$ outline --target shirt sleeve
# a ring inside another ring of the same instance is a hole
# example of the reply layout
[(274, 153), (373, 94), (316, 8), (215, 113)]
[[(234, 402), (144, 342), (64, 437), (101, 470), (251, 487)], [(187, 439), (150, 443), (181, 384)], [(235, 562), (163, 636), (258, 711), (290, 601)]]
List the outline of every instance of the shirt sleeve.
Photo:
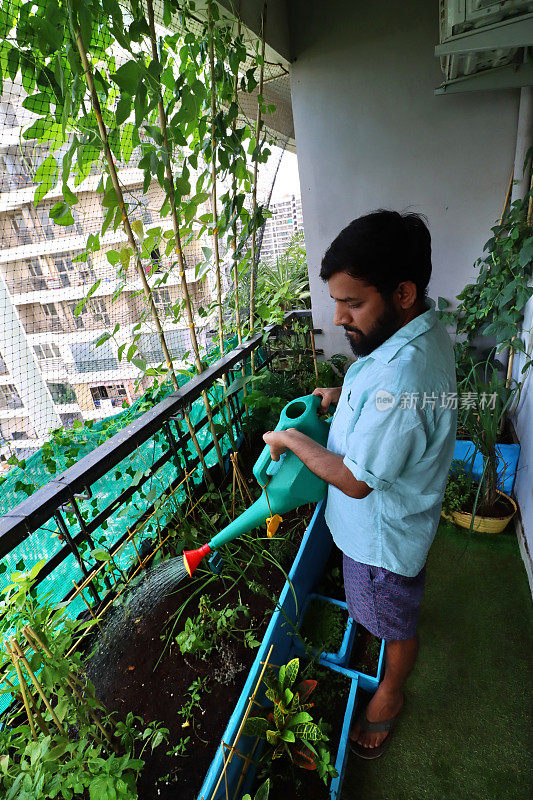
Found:
[(385, 410), (378, 410), (373, 399), (369, 399), (364, 405), (352, 431), (347, 437), (346, 450), (343, 462), (357, 479), (363, 481), (372, 489), (385, 490), (389, 489), (408, 466), (417, 463), (425, 453), (428, 443), (427, 422), (423, 411), (419, 408), (402, 408), (399, 402)]

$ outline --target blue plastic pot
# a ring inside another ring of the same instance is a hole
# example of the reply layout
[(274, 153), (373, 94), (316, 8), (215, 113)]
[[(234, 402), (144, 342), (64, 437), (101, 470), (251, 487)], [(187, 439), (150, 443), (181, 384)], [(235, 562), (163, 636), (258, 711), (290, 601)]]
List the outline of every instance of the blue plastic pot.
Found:
[[(505, 494), (510, 495), (512, 491), (516, 474), (520, 453), (520, 444), (498, 444), (497, 449), (497, 488), (504, 492)], [(456, 440), (453, 457), (454, 460), (458, 460), (466, 462), (468, 470), (470, 468), (475, 451), (475, 447), (472, 441), (468, 440)], [(477, 452), (473, 460), (473, 467), (472, 471), (474, 478), (480, 480), (483, 473), (483, 466), (484, 462), (481, 453)]]

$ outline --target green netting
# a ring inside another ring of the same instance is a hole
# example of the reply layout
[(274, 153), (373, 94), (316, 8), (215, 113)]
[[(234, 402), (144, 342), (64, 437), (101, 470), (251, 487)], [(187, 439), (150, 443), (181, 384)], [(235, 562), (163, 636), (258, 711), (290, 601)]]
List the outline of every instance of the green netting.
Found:
[[(73, 458), (76, 462), (141, 415), (153, 404), (163, 399), (174, 391), (170, 383), (165, 383), (155, 392), (148, 392), (132, 406), (116, 416), (79, 428), (73, 444), (70, 431), (68, 451), (54, 440), (27, 460), (23, 469), (15, 467), (3, 481), (0, 494), (0, 513), (4, 514), (26, 498), (31, 486), (42, 487), (65, 469)], [(88, 521), (112, 503), (127, 488), (141, 479), (169, 446), (164, 433), (158, 432), (90, 487), (94, 498), (77, 501), (83, 516)], [(93, 536), (99, 545), (109, 547), (124, 534), (182, 471), (182, 466), (169, 461), (142, 488), (142, 496), (137, 492), (130, 504), (116, 510), (103, 528), (99, 528)], [(40, 559), (48, 559), (62, 547), (57, 526), (53, 520), (35, 532), (3, 559), (9, 569), (0, 578), (0, 588), (9, 582), (9, 574), (22, 558), (27, 568)], [(43, 583), (43, 591), (52, 591), (52, 599), (59, 601), (72, 581), (80, 579), (80, 567), (70, 556)], [(164, 527), (179, 502), (185, 498), (185, 488), (174, 493), (174, 502), (159, 512), (157, 522), (148, 522), (142, 536), (149, 537), (157, 533), (156, 524)], [(194, 425), (207, 420), (205, 408), (202, 398), (192, 404), (190, 418)], [(199, 443), (203, 450), (210, 444), (212, 438), (209, 426), (205, 425), (196, 433)], [(222, 387), (214, 385), (209, 393), (213, 405), (224, 397)], [(69, 531), (73, 537), (80, 532), (79, 524), (73, 514), (68, 514)], [(135, 556), (133, 548), (125, 547), (121, 554), (122, 565), (127, 565)], [(209, 468), (217, 463), (216, 452), (213, 447), (204, 457)], [(185, 428), (183, 432), (191, 460), (197, 455)], [(219, 438), (222, 453), (227, 453), (230, 448), (230, 440), (227, 434)], [(203, 470), (199, 464), (191, 479), (195, 483), (202, 482)], [(216, 426), (224, 427), (224, 419), (220, 412), (213, 417)], [(181, 386), (187, 382), (187, 376), (177, 376)], [(234, 396), (239, 404), (242, 399), (242, 393), (238, 392)], [(219, 351), (213, 350), (210, 361), (217, 358)]]

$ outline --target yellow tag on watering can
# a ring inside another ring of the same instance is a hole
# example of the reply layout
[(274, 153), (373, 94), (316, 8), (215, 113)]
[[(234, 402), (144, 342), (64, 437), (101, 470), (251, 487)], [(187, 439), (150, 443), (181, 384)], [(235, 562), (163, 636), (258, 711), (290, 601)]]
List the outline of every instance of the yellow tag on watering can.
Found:
[(281, 516), (278, 514), (276, 514), (266, 519), (267, 529), (267, 537), (271, 538), (275, 535), (280, 524), (283, 521)]

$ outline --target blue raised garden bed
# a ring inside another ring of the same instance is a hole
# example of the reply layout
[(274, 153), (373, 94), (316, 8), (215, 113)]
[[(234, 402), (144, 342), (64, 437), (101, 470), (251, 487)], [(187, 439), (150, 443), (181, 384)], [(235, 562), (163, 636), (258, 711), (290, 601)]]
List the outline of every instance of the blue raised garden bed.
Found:
[[(320, 502), (317, 507), (305, 534), (282, 592), (244, 686), (198, 796), (198, 800), (225, 800), (227, 784), (229, 797), (233, 797), (243, 768), (243, 760), (237, 755), (230, 760), (227, 750), (223, 757), (222, 742), (231, 745), (234, 741), (241, 725), (248, 703), (271, 647), (270, 663), (277, 665), (286, 664), (294, 652), (294, 644), (300, 610), (305, 606), (308, 596), (319, 582), (332, 547), (332, 539), (324, 519), (324, 502)], [(368, 676), (321, 658), (322, 665), (341, 672), (352, 681), (336, 761), (336, 768), (340, 776), (331, 782), (330, 797), (337, 798), (340, 794), (348, 747), (348, 733), (351, 719), (357, 703), (357, 690), (359, 686), (373, 692), (377, 687), (383, 663), (383, 651), (382, 647), (377, 676)], [(238, 750), (245, 754), (250, 752), (254, 742), (251, 738), (240, 736)], [(244, 793), (253, 778), (253, 767), (242, 786), (240, 794)], [(215, 794), (215, 789), (224, 769), (224, 761), (229, 762), (225, 774)]]
[[(340, 648), (335, 652), (321, 652), (320, 657), (328, 662), (343, 665), (347, 664), (351, 653), (356, 631), (356, 626), (352, 617), (348, 618)], [(316, 599), (336, 605), (347, 612), (347, 606), (346, 602), (338, 600), (322, 595), (314, 593), (310, 593), (307, 598), (305, 605), (300, 616), (299, 629), (303, 621), (308, 605), (312, 600)], [(298, 654), (305, 654), (305, 648), (302, 641), (295, 637), (295, 649)], [(318, 651), (314, 650), (316, 656)]]

